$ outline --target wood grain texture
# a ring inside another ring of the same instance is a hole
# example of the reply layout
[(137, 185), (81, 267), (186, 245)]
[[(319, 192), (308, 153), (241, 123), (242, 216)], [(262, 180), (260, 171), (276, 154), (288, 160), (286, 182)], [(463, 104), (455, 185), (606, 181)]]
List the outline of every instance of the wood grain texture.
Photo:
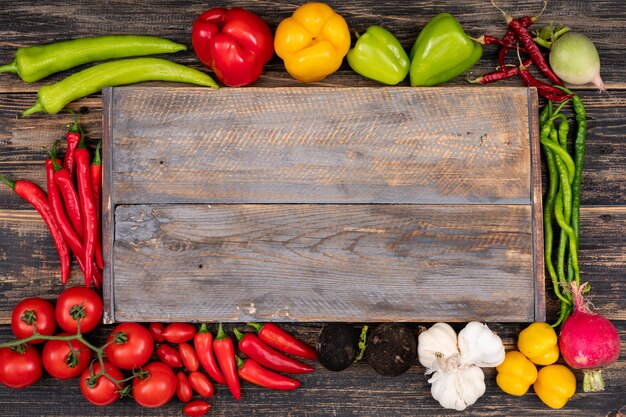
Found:
[(200, 88), (157, 88), (123, 87), (114, 89), (104, 98), (111, 108), (110, 130), (112, 170), (110, 179), (114, 204), (159, 203), (316, 203), (529, 204), (531, 195), (529, 121), (529, 96), (526, 89), (504, 88), (493, 89), (321, 88), (222, 89), (215, 92)]

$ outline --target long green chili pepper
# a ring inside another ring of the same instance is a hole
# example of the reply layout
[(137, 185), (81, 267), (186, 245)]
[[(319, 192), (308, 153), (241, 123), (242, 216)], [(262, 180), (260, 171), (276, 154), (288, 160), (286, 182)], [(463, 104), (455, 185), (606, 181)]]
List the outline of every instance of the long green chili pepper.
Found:
[(83, 64), (110, 59), (178, 52), (187, 49), (185, 45), (179, 44), (166, 39), (152, 36), (130, 35), (112, 35), (108, 36), (89, 37), (42, 45), (19, 48), (16, 52), (14, 61), (10, 64), (0, 66), (0, 72), (10, 72), (17, 73), (23, 81), (28, 82), (37, 81), (54, 73), (69, 69)]
[(76, 73), (54, 84), (43, 86), (39, 89), (37, 103), (22, 113), (22, 117), (38, 112), (44, 112), (55, 114), (62, 110), (66, 105), (75, 99), (99, 92), (106, 86), (116, 86), (148, 81), (165, 81), (189, 83), (218, 89), (217, 83), (208, 75), (195, 69), (163, 59), (153, 58), (134, 58), (109, 62), (97, 65)]
[[(577, 283), (580, 279), (579, 274), (578, 257), (576, 240), (574, 232), (571, 226), (565, 221), (563, 211), (563, 201), (558, 199), (558, 195), (555, 204), (555, 217), (560, 227), (568, 234), (569, 240), (570, 251), (572, 258), (572, 262)], [(564, 259), (560, 260), (564, 263)]]
[(561, 160), (565, 165), (567, 170), (568, 178), (573, 178), (575, 171), (575, 165), (573, 160), (566, 150), (561, 147), (558, 143), (558, 140), (556, 143), (550, 140), (541, 139), (541, 144), (551, 149)]

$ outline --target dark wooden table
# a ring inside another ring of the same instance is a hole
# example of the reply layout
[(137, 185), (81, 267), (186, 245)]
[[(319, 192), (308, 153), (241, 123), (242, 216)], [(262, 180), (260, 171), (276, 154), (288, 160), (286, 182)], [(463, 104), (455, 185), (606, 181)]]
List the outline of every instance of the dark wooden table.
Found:
[[(582, 193), (580, 263), (583, 279), (591, 283), (592, 300), (598, 311), (615, 322), (622, 340), (621, 360), (604, 371), (607, 388), (602, 393), (582, 394), (581, 372), (576, 372), (579, 391), (561, 412), (549, 409), (531, 392), (520, 398), (505, 395), (496, 387), (494, 370), (486, 370), (487, 392), (464, 415), (523, 415), (614, 416), (626, 414), (625, 310), (626, 242), (626, 151), (626, 85), (623, 74), (626, 61), (626, 10), (622, 0), (585, 1), (551, 1), (537, 26), (553, 21), (563, 23), (589, 36), (596, 43), (602, 60), (602, 74), (609, 91), (603, 95), (589, 87), (577, 88), (587, 107), (589, 127)], [(122, 33), (137, 33), (163, 36), (190, 46), (191, 24), (196, 16), (211, 6), (245, 6), (267, 19), (272, 29), (300, 4), (280, 1), (201, 2), (197, 1), (35, 1), (3, 0), (0, 12), (0, 62), (9, 63), (17, 47), (83, 36)], [(246, 384), (242, 400), (236, 403), (223, 387), (218, 387), (211, 414), (226, 416), (266, 415), (271, 416), (372, 416), (451, 415), (431, 398), (423, 367), (415, 365), (408, 373), (396, 378), (380, 377), (363, 362), (337, 374), (321, 369), (302, 378), (303, 388), (287, 393), (257, 389)], [(21, 299), (35, 295), (54, 300), (61, 291), (58, 260), (49, 234), (36, 212), (4, 186), (0, 191), (0, 341), (12, 337), (8, 324), (12, 308)], [(35, 84), (25, 84), (12, 74), (0, 74), (0, 173), (45, 185), (43, 164), (47, 148), (64, 134), (69, 115), (42, 115), (18, 120), (16, 116), (35, 101), (38, 86), (66, 77), (65, 72)], [(371, 24), (381, 24), (396, 34), (405, 47), (409, 49), (420, 30), (435, 13), (447, 11), (455, 15), (471, 35), (503, 35), (505, 27), (501, 16), (487, 0), (443, 1), (424, 0), (405, 4), (364, 0), (359, 2), (328, 2), (345, 17), (351, 29), (362, 32)], [(106, 408), (94, 407), (82, 398), (76, 380), (60, 381), (46, 377), (26, 390), (12, 390), (0, 386), (0, 414), (13, 416), (36, 415), (62, 416), (77, 415), (182, 415), (182, 404), (175, 399), (161, 409), (141, 409), (130, 397)], [(101, 138), (102, 97), (93, 96), (74, 102), (70, 108), (81, 111), (81, 120), (93, 143)], [(257, 86), (300, 85), (286, 74), (279, 59), (273, 58)], [(340, 71), (317, 85), (332, 86), (361, 86), (376, 85), (355, 74), (344, 64)], [(497, 2), (515, 16), (538, 13), (541, 1), (502, 1)], [(513, 347), (523, 323), (504, 323), (488, 323), (501, 335), (508, 349)], [(286, 324), (285, 327), (313, 344), (321, 323)], [(479, 74), (492, 70), (496, 61), (494, 49), (488, 47), (472, 74)], [(200, 68), (192, 50), (172, 56), (177, 62)], [(89, 336), (95, 343), (102, 342), (113, 327), (101, 326)], [(557, 304), (548, 286), (548, 320), (555, 320)], [(74, 269), (70, 283), (79, 285), (82, 279)], [(463, 76), (447, 85), (466, 85)], [(409, 323), (414, 330), (427, 323)], [(521, 85), (517, 79), (506, 84)]]

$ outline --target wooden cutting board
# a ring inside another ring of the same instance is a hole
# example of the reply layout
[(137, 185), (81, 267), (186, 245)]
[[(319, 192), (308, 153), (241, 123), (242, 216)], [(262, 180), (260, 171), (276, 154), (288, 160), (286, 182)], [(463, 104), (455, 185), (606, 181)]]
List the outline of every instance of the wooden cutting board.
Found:
[(402, 87), (356, 88), (293, 87), (283, 88), (224, 88), (215, 91), (202, 88), (137, 86), (104, 90), (104, 187), (105, 321), (338, 321), (361, 322), (390, 321), (533, 321), (545, 318), (545, 305), (540, 172), (536, 91), (523, 88), (414, 88)]

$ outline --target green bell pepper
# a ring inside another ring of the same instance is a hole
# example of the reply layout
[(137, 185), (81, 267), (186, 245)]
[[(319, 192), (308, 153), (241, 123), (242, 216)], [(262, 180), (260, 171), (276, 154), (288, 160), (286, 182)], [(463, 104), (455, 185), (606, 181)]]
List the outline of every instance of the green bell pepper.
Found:
[(397, 84), (405, 78), (409, 71), (410, 61), (405, 51), (395, 36), (387, 30), (379, 26), (373, 25), (368, 28), (360, 37), (357, 33), (358, 39), (354, 47), (347, 53), (347, 61), (351, 68), (358, 73), (366, 77), (384, 84), (393, 85)]
[(410, 68), (410, 80), (412, 86), (434, 86), (450, 80), (468, 70), (482, 57), (482, 47), (479, 43), (467, 36), (459, 22), (449, 13), (441, 13), (432, 18), (423, 29), (416, 40), (410, 52), (411, 63)]

